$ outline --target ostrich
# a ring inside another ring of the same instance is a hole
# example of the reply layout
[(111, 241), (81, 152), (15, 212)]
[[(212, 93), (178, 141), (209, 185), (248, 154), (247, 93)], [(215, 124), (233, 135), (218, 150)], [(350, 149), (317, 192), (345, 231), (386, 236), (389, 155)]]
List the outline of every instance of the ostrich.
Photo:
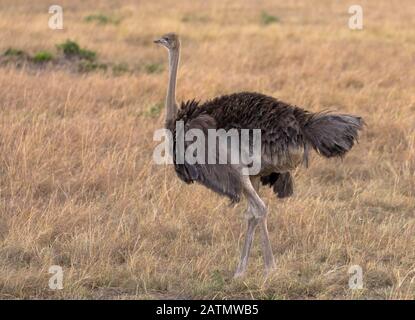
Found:
[[(205, 132), (209, 129), (261, 129), (261, 163), (260, 172), (255, 175), (242, 174), (241, 167), (230, 163), (220, 164), (192, 164), (185, 162), (181, 164), (175, 163), (175, 170), (179, 178), (187, 183), (197, 182), (219, 194), (230, 198), (232, 202), (238, 202), (242, 195), (246, 197), (248, 205), (245, 214), (247, 221), (247, 229), (240, 259), (234, 277), (240, 277), (245, 274), (250, 250), (256, 227), (260, 228), (263, 255), (266, 275), (276, 267), (271, 247), (267, 226), (267, 207), (259, 196), (258, 191), (260, 185), (271, 186), (279, 199), (293, 195), (293, 180), (291, 171), (303, 162), (308, 163), (308, 155), (310, 148), (314, 149), (317, 153), (327, 158), (344, 156), (353, 146), (363, 125), (363, 120), (359, 117), (344, 114), (320, 113), (313, 113), (262, 94), (250, 92), (241, 92), (217, 97), (202, 104), (195, 101), (182, 102), (180, 110), (176, 101), (176, 80), (180, 51), (180, 39), (175, 33), (169, 33), (154, 41), (154, 42), (167, 48), (169, 60), (169, 76), (166, 102), (165, 128), (174, 133), (176, 121), (184, 121), (184, 130), (196, 128)], [(173, 159), (177, 156), (173, 153)], [(174, 137), (172, 143), (176, 142)]]

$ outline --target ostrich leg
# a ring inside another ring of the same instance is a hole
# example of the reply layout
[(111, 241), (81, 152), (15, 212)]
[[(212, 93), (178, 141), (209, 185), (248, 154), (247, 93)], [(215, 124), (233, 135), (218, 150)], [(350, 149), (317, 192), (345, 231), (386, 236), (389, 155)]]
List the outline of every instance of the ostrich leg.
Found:
[(275, 262), (274, 257), (272, 251), (271, 245), (269, 240), (269, 236), (267, 226), (267, 219), (266, 214), (264, 217), (260, 218), (260, 225), (262, 240), (262, 248), (264, 260), (265, 268), (265, 274), (268, 275), (270, 271), (272, 271), (275, 267)]
[(267, 212), (265, 205), (258, 195), (255, 189), (259, 189), (259, 178), (255, 177), (249, 178), (249, 176), (242, 176), (243, 181), (244, 191), (248, 201), (248, 208), (246, 212), (248, 223), (246, 236), (241, 256), (240, 262), (234, 275), (235, 278), (243, 276), (246, 270), (248, 261), (249, 254), (253, 239), (256, 227), (259, 223), (261, 228), (262, 242), (262, 247), (266, 274), (274, 267), (274, 260), (268, 234), (266, 218)]
[[(268, 230), (267, 225), (267, 210), (265, 213), (259, 220), (262, 242), (262, 248), (265, 267), (265, 273), (267, 274), (275, 268), (275, 262), (274, 257), (272, 252), (272, 248), (270, 243)], [(254, 188), (258, 196), (259, 189), (260, 185), (260, 177), (251, 177), (251, 181)]]
[[(255, 229), (258, 224), (258, 220), (253, 216), (247, 218), (247, 220), (248, 224), (246, 233), (245, 240), (243, 247), (239, 264), (234, 275), (234, 278), (242, 277), (245, 273), (247, 266), (249, 254), (254, 235)], [(248, 215), (250, 210), (250, 209), (248, 207), (247, 212)]]

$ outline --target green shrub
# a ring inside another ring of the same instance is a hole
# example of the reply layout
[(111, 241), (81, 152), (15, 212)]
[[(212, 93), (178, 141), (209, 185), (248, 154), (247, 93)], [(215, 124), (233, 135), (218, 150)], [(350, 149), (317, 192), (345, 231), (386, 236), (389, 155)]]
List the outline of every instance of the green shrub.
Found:
[(268, 24), (276, 23), (280, 22), (280, 19), (277, 17), (269, 14), (264, 11), (261, 14), (261, 23), (264, 25), (270, 25)]
[(75, 42), (68, 39), (63, 43), (57, 45), (57, 48), (63, 51), (63, 53), (67, 56), (74, 56), (79, 55), (80, 48), (78, 44)]
[(63, 43), (57, 45), (58, 49), (63, 51), (64, 55), (67, 57), (77, 57), (91, 61), (94, 61), (96, 58), (96, 53), (93, 51), (85, 49), (80, 48), (79, 44), (74, 41), (68, 39)]
[(52, 60), (53, 60), (53, 56), (50, 52), (46, 51), (39, 51), (41, 52), (37, 52), (33, 57), (33, 61), (36, 63), (41, 63), (48, 62)]
[(84, 49), (80, 49), (79, 54), (80, 57), (87, 60), (92, 61), (94, 61), (96, 58), (96, 52), (89, 50)]

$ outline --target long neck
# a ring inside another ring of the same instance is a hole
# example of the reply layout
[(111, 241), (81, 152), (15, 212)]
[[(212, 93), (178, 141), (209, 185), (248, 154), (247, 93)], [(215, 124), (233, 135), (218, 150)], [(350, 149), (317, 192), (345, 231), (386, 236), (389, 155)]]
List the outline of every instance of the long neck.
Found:
[(177, 111), (176, 92), (176, 82), (177, 74), (179, 59), (179, 49), (169, 50), (169, 79), (167, 92), (166, 103), (166, 124), (170, 122), (175, 120), (176, 115)]

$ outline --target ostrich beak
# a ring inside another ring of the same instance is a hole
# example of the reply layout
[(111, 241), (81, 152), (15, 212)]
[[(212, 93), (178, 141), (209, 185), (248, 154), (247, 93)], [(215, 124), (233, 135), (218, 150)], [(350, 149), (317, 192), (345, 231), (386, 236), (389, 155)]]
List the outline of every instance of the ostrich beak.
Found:
[(161, 38), (157, 39), (153, 41), (155, 44), (165, 45), (167, 44), (165, 39)]

